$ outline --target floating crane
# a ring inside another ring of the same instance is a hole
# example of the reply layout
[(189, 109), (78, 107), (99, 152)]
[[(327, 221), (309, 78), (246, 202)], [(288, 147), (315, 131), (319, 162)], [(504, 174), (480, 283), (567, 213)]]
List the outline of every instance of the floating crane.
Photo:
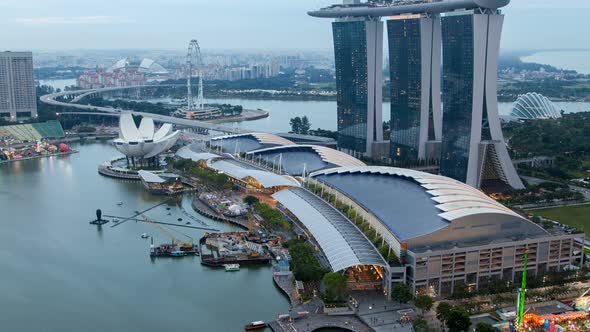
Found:
[(189, 251), (194, 249), (195, 247), (193, 238), (183, 233), (180, 233), (190, 239), (190, 242), (183, 242), (177, 239), (173, 234), (168, 231), (163, 227), (146, 216), (142, 215), (144, 221), (151, 224), (164, 234), (170, 238), (171, 238), (172, 242), (172, 244), (178, 245), (182, 251)]

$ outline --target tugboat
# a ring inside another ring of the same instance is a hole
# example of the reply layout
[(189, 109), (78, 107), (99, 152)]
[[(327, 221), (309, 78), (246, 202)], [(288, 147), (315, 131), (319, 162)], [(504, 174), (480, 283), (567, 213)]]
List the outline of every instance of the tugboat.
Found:
[(252, 322), (246, 325), (245, 325), (244, 329), (248, 331), (251, 330), (256, 330), (261, 329), (266, 327), (267, 325), (265, 322), (261, 321), (254, 321), (256, 322)]

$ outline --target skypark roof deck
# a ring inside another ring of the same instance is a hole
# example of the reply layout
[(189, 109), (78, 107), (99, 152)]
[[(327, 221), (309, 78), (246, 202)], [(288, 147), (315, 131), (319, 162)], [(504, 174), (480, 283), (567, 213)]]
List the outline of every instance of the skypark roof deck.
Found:
[(363, 17), (382, 17), (413, 14), (436, 14), (464, 9), (474, 9), (478, 8), (489, 9), (497, 9), (505, 6), (509, 4), (511, 0), (453, 0), (435, 1), (410, 1), (394, 2), (390, 4), (383, 5), (366, 3), (359, 5), (335, 5), (318, 10), (307, 12), (310, 16), (322, 18)]

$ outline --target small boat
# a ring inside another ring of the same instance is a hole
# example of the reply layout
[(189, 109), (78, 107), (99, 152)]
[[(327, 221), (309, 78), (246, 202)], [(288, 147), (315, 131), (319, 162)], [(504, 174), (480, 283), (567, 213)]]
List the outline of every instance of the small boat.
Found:
[(265, 322), (261, 321), (254, 321), (256, 322), (252, 322), (246, 325), (245, 325), (244, 329), (247, 330), (255, 330), (264, 328), (268, 325)]
[(174, 251), (173, 250), (170, 254), (170, 256), (175, 257), (179, 257), (186, 256), (186, 252), (178, 250)]
[(146, 239), (149, 238), (149, 234), (145, 233), (142, 233), (141, 236), (142, 239)]
[(189, 225), (191, 224), (191, 222), (187, 222), (184, 224)]
[(123, 202), (121, 201), (117, 203), (118, 206), (122, 206), (123, 204)]
[(227, 272), (235, 271), (239, 271), (240, 267), (240, 265), (238, 264), (224, 264), (225, 270)]

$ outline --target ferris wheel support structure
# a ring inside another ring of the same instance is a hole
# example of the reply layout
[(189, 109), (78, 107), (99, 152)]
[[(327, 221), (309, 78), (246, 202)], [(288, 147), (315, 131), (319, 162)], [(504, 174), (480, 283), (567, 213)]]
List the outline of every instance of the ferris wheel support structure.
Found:
[[(186, 65), (187, 63), (187, 109), (190, 110), (199, 109), (203, 109), (204, 105), (203, 88), (203, 75), (201, 70), (203, 65), (202, 58), (199, 45), (197, 40), (195, 39), (190, 41), (187, 52)], [(191, 84), (191, 82), (193, 71), (193, 67), (195, 67), (198, 75), (198, 92), (196, 100), (193, 99)]]

